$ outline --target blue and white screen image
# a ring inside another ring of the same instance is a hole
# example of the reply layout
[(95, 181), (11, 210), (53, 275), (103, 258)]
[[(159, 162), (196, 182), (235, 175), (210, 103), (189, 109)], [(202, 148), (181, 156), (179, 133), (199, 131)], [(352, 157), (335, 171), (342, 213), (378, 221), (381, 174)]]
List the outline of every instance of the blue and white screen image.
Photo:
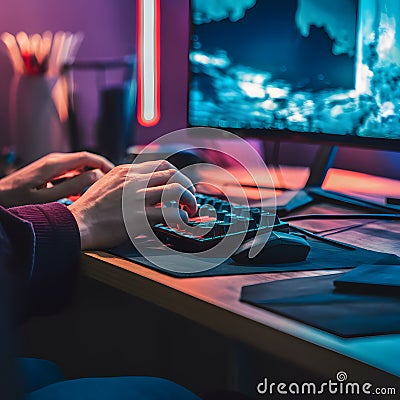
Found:
[(400, 139), (400, 1), (396, 0), (204, 0), (192, 0), (192, 27), (189, 59), (191, 72), (189, 98), (189, 123), (194, 126), (207, 126), (238, 129), (265, 129), (381, 138)]

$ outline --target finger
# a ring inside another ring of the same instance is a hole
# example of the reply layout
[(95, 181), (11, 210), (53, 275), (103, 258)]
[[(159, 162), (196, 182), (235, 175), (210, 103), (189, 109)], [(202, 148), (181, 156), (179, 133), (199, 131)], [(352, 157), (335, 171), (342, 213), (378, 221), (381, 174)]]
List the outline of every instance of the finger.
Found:
[(195, 196), (188, 190), (181, 185), (177, 183), (170, 183), (170, 184), (139, 190), (145, 192), (145, 199), (147, 205), (154, 205), (160, 203), (161, 201), (166, 202), (175, 201), (183, 205), (190, 216), (194, 215), (197, 211), (197, 204)]
[(139, 173), (143, 174), (152, 173), (157, 171), (172, 170), (176, 170), (176, 167), (172, 165), (172, 164), (165, 160), (159, 160), (155, 161), (151, 161), (130, 165), (132, 174), (136, 174)]
[(158, 161), (153, 161), (145, 162), (137, 164), (122, 164), (112, 169), (111, 174), (117, 174), (123, 176), (128, 180), (137, 180), (138, 175), (143, 175), (155, 173), (159, 171), (172, 170), (177, 170), (174, 166), (167, 161), (163, 160)]
[(171, 183), (177, 183), (181, 185), (185, 188), (189, 190), (194, 194), (195, 190), (194, 186), (190, 179), (180, 172), (175, 169), (169, 169), (161, 171), (157, 171), (152, 174), (145, 174), (142, 178), (147, 180), (146, 188), (165, 185)]
[(52, 187), (38, 190), (36, 195), (41, 202), (46, 202), (55, 201), (59, 199), (75, 195), (81, 194), (84, 190), (86, 188), (94, 183), (104, 176), (103, 172), (97, 169), (84, 172), (78, 175)]
[(97, 169), (105, 173), (109, 172), (113, 167), (114, 169), (114, 164), (104, 157), (99, 155), (88, 152), (80, 152), (76, 153), (72, 153), (66, 154), (66, 165), (70, 167), (70, 169), (81, 169), (85, 168), (90, 169)]
[(188, 214), (184, 210), (177, 208), (171, 208), (165, 209), (153, 207), (146, 207), (146, 215), (151, 226), (160, 223), (165, 223), (167, 219), (169, 224), (174, 226), (187, 224), (188, 218)]
[(105, 158), (101, 156), (87, 152), (80, 152), (76, 153), (65, 153), (51, 154), (43, 159), (42, 175), (42, 179), (47, 180), (64, 174), (70, 171), (88, 169), (97, 169), (105, 173), (109, 172), (114, 166), (112, 163)]

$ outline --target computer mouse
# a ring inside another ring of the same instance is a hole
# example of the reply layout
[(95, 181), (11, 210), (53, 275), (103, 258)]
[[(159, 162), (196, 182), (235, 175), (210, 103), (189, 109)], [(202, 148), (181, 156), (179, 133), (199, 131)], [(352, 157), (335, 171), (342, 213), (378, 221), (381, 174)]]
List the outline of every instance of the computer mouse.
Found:
[[(262, 234), (254, 238), (249, 239), (242, 243), (234, 255), (231, 256), (233, 260), (239, 264), (247, 265), (266, 264), (276, 264), (300, 262), (305, 260), (310, 250), (310, 246), (306, 240), (303, 237), (287, 233), (273, 231), (270, 235), (266, 234)], [(249, 249), (254, 246), (257, 248), (262, 247), (262, 248), (255, 257), (251, 258), (249, 256)]]

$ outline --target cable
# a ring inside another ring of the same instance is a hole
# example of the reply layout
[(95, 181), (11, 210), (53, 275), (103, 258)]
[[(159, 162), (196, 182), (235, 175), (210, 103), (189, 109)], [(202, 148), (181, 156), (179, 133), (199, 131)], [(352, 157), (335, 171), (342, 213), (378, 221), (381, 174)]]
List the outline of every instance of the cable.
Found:
[(390, 220), (400, 220), (400, 214), (305, 214), (303, 215), (298, 215), (280, 218), (281, 220), (286, 222), (290, 221), (305, 220), (316, 220), (320, 219), (324, 220), (333, 219), (343, 220), (348, 219), (367, 219)]
[(350, 244), (341, 242), (330, 238), (325, 237), (309, 231), (303, 228), (298, 227), (293, 225), (290, 225), (290, 229), (293, 230), (297, 231), (304, 234), (305, 235), (313, 238), (317, 240), (325, 242), (341, 248), (344, 248), (348, 250), (354, 250), (358, 249), (354, 246)]

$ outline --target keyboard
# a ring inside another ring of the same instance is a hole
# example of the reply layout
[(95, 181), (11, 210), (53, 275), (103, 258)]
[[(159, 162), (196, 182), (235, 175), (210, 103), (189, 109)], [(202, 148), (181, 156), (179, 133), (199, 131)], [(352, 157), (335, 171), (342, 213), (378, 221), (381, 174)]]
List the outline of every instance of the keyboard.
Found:
[[(257, 232), (263, 233), (271, 230), (279, 232), (289, 233), (289, 225), (279, 220), (275, 213), (263, 211), (258, 208), (241, 205), (234, 205), (225, 200), (212, 196), (200, 193), (195, 194), (199, 209), (199, 215), (189, 219), (185, 228), (179, 225), (169, 226), (163, 223), (156, 224), (153, 228), (156, 235), (163, 243), (176, 250), (181, 252), (194, 253), (208, 250), (216, 245), (227, 236), (242, 235), (244, 240), (250, 239), (255, 236)], [(163, 207), (180, 207), (176, 202), (164, 203)]]

